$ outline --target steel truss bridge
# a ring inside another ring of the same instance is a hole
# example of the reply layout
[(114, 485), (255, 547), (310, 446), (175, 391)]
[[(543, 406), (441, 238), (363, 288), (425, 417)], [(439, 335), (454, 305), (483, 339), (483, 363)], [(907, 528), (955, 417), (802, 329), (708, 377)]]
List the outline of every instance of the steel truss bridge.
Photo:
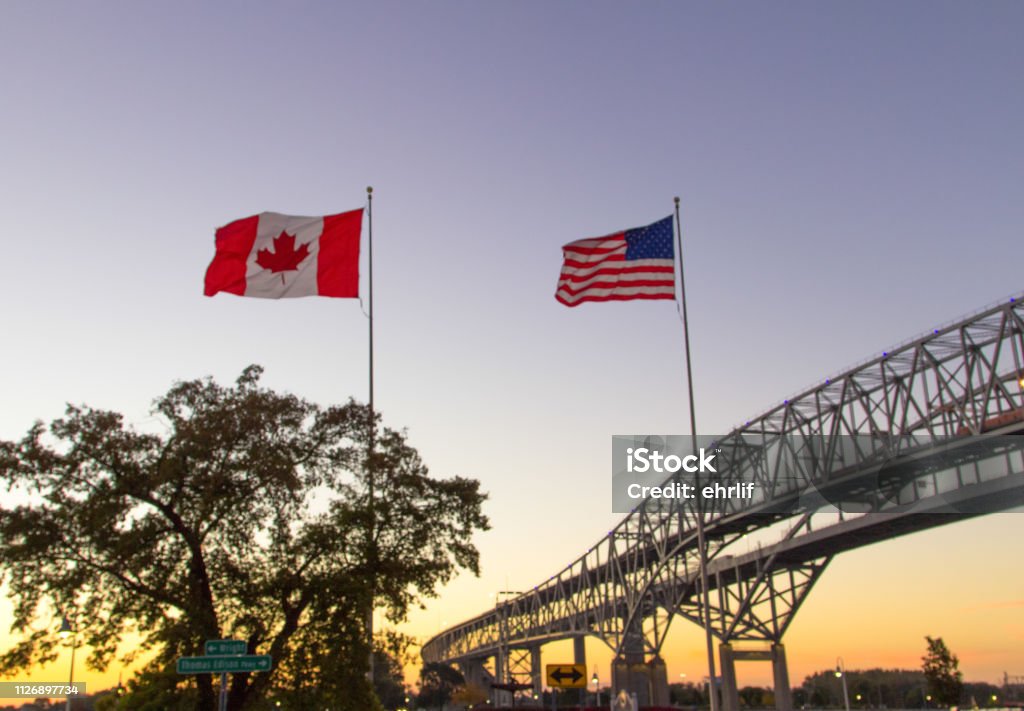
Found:
[[(738, 711), (735, 661), (760, 659), (773, 662), (777, 709), (792, 709), (783, 637), (804, 600), (835, 555), (851, 549), (970, 517), (1024, 504), (1024, 452), (1013, 435), (1024, 433), (1024, 294), (1014, 298), (905, 343), (795, 395), (717, 441), (721, 484), (755, 481), (757, 493), (752, 499), (731, 499), (714, 510), (698, 511), (697, 499), (644, 501), (602, 540), (552, 578), (478, 616), (439, 633), (421, 649), (424, 661), (457, 663), (470, 681), (525, 682), (540, 692), (540, 645), (573, 638), (577, 662), (583, 662), (583, 638), (594, 635), (614, 650), (612, 688), (634, 691), (642, 704), (667, 704), (667, 676), (659, 655), (672, 620), (679, 615), (706, 628), (718, 639), (723, 710)], [(708, 558), (708, 614), (703, 613), (697, 518), (702, 515)], [(771, 540), (753, 550), (741, 541), (750, 534)]]

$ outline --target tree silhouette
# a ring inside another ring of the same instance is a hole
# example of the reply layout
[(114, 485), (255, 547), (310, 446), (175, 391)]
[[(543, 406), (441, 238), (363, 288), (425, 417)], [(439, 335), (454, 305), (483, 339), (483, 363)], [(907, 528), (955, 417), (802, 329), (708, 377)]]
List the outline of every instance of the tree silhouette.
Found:
[(922, 660), (922, 669), (927, 681), (928, 691), (939, 704), (950, 706), (959, 704), (962, 688), (962, 674), (958, 668), (958, 658), (950, 652), (941, 637), (934, 639), (926, 635), (927, 651)]
[[(433, 479), (402, 433), (372, 424), (370, 409), (355, 402), (326, 408), (260, 387), (261, 368), (250, 365), (230, 388), (206, 379), (178, 383), (154, 402), (154, 414), (163, 427), (145, 432), (125, 424), (120, 413), (73, 406), (49, 427), (37, 422), (20, 442), (0, 441), (0, 480), (9, 495), (0, 498), (0, 582), (6, 583), (14, 605), (13, 626), (22, 638), (0, 656), (0, 674), (53, 660), (60, 649), (51, 619), (63, 613), (73, 621), (80, 642), (90, 647), (89, 665), (103, 669), (118, 655), (120, 639), (129, 632), (142, 636), (142, 645), (120, 657), (127, 664), (140, 652), (155, 653), (146, 671), (131, 681), (117, 708), (178, 708), (212, 711), (215, 701), (211, 675), (177, 676), (173, 665), (179, 656), (203, 656), (204, 639), (243, 639), (249, 652), (273, 656), (272, 672), (231, 675), (229, 705), (232, 711), (257, 707), (267, 697), (295, 699), (293, 708), (379, 709), (366, 675), (368, 655), (364, 613), (371, 601), (398, 622), (408, 606), (450, 579), (459, 567), (478, 571), (478, 555), (469, 537), (487, 526), (477, 481), (461, 478)], [(372, 431), (375, 443), (373, 459), (366, 457)]]

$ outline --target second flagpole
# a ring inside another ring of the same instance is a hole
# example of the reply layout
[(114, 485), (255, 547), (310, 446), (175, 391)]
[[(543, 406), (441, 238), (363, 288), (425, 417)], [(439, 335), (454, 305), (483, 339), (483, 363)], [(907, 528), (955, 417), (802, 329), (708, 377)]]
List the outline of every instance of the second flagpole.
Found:
[[(696, 509), (696, 525), (699, 553), (699, 569), (701, 581), (702, 598), (701, 603), (706, 641), (709, 676), (708, 690), (709, 694), (710, 711), (718, 711), (719, 706), (716, 685), (716, 667), (710, 617), (709, 584), (707, 568), (708, 561), (706, 541), (704, 531), (704, 507), (697, 498)], [(681, 238), (680, 197), (674, 197), (677, 248), (679, 259), (681, 308), (683, 323), (691, 431), (691, 443), (693, 454), (698, 451), (694, 393), (685, 290), (685, 284)], [(696, 489), (700, 491), (699, 473), (697, 473)]]
[(375, 481), (374, 461), (375, 437), (374, 374), (374, 329), (373, 306), (373, 221), (372, 209), (373, 187), (367, 186), (368, 250), (369, 361), (369, 395), (368, 400), (370, 421), (369, 426), (367, 454), (368, 510), (369, 516), (367, 561), (369, 572), (368, 608), (366, 612), (366, 629), (368, 649), (368, 667), (367, 676), (371, 692), (373, 691), (374, 671), (374, 652), (373, 648), (374, 626), (373, 619), (377, 569), (377, 552), (375, 546)]

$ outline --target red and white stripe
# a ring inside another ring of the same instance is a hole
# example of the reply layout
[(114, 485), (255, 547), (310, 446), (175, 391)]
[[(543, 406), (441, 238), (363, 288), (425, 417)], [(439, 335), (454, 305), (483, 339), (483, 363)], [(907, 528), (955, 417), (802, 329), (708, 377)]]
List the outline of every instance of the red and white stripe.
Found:
[(563, 248), (564, 261), (556, 293), (556, 299), (567, 306), (574, 306), (587, 301), (605, 301), (643, 299), (675, 299), (675, 267), (673, 259), (626, 259), (627, 244), (624, 231), (607, 237), (581, 240), (567, 244)]

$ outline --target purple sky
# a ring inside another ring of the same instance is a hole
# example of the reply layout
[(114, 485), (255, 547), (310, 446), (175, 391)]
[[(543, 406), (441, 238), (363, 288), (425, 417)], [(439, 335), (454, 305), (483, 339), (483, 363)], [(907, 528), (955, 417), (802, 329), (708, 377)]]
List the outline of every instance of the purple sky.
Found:
[[(419, 617), (424, 630), (487, 606), (487, 591), (531, 586), (583, 551), (618, 519), (610, 513), (608, 456), (611, 433), (687, 432), (681, 324), (667, 301), (561, 307), (553, 298), (563, 243), (653, 222), (671, 212), (673, 194), (681, 197), (699, 429), (718, 433), (855, 361), (1022, 288), (1020, 230), (1024, 220), (1024, 4), (1007, 2), (699, 3), (667, 2), (84, 3), (11, 1), (0, 4), (0, 201), (5, 219), (0, 285), (5, 337), (0, 382), (0, 438), (18, 437), (36, 419), (57, 417), (67, 400), (117, 409), (144, 426), (149, 401), (176, 380), (208, 374), (230, 381), (248, 363), (264, 364), (267, 384), (326, 403), (366, 395), (366, 321), (355, 301), (305, 299), (276, 302), (200, 295), (216, 226), (263, 210), (314, 215), (359, 208), (374, 185), (378, 402), (388, 425), (405, 428), (437, 475), (474, 475), (491, 494), (492, 532), (479, 537), (485, 571)], [(982, 546), (995, 561), (1023, 552), (1007, 532), (1000, 546)], [(905, 558), (917, 538), (871, 552)], [(985, 525), (1019, 531), (1023, 520), (1010, 515)], [(1020, 651), (993, 663), (1024, 666)]]

